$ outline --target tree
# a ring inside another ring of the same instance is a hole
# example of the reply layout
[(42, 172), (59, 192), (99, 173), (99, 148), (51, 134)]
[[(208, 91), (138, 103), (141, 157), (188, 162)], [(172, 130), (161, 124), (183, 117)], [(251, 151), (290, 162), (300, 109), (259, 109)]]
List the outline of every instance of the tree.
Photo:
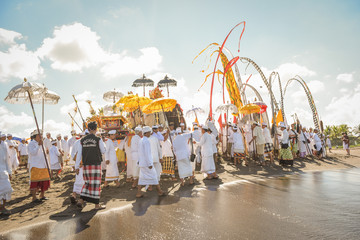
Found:
[(358, 125), (354, 127), (353, 127), (352, 131), (354, 135), (359, 137), (360, 135), (360, 124)]

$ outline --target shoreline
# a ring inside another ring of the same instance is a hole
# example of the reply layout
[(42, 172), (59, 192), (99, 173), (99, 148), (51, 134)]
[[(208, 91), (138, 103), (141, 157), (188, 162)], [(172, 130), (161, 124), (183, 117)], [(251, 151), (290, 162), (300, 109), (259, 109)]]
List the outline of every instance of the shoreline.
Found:
[[(67, 169), (65, 169), (61, 181), (52, 181), (52, 185), (46, 195), (50, 199), (38, 205), (31, 203), (31, 198), (28, 194), (28, 177), (24, 169), (12, 180), (12, 186), (14, 190), (10, 204), (6, 207), (13, 213), (8, 219), (0, 217), (0, 222), (2, 226), (0, 233), (0, 237), (16, 229), (23, 229), (40, 224), (52, 224), (78, 218), (84, 217), (93, 212), (93, 205), (89, 204), (81, 211), (75, 206), (70, 203), (69, 195), (71, 194), (74, 180), (74, 173)], [(195, 185), (191, 186), (187, 185), (180, 187), (180, 181), (173, 182), (166, 178), (162, 179), (161, 184), (162, 189), (168, 192), (171, 197), (177, 197), (181, 198), (185, 194), (190, 194), (195, 190), (212, 190), (228, 184), (234, 184), (240, 181), (259, 181), (274, 178), (279, 178), (303, 173), (329, 171), (356, 168), (360, 168), (360, 148), (353, 148), (351, 156), (347, 157), (342, 149), (333, 150), (333, 153), (329, 154), (328, 158), (323, 160), (295, 160), (293, 168), (283, 168), (277, 165), (263, 168), (256, 165), (252, 162), (249, 167), (237, 167), (227, 161), (221, 160), (221, 164), (216, 166), (220, 179), (216, 180), (203, 180), (202, 174), (197, 172)], [(124, 183), (124, 175), (120, 175), (123, 186), (117, 189), (112, 182), (109, 188), (103, 188), (100, 201), (106, 205), (106, 209), (97, 212), (96, 214), (103, 214), (131, 206), (136, 200), (135, 196), (136, 190), (132, 189), (130, 183)], [(145, 193), (146, 197), (150, 198), (156, 195), (155, 191)]]

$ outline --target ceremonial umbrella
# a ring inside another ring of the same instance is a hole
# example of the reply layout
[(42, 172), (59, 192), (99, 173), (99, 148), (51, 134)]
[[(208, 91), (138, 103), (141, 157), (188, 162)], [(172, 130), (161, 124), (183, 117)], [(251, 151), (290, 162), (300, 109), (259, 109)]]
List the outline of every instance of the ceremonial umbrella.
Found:
[(265, 112), (266, 112), (267, 108), (267, 106), (264, 102), (258, 101), (253, 103), (253, 104), (257, 105), (261, 108), (260, 112), (261, 114)]
[[(124, 104), (124, 110), (127, 112), (132, 112), (138, 109), (142, 115), (143, 121), (144, 123), (144, 117), (141, 110), (141, 107), (148, 104), (152, 102), (152, 100), (146, 97), (135, 95), (133, 97), (129, 98), (125, 101), (123, 102)], [(136, 125), (135, 117), (134, 115), (134, 120)]]
[[(169, 125), (167, 117), (165, 113), (173, 110), (177, 104), (177, 101), (174, 99), (164, 98), (160, 98), (153, 101), (149, 104), (143, 107), (143, 112), (147, 114), (152, 113), (159, 112), (163, 112), (163, 113), (168, 126)], [(170, 133), (169, 136), (171, 142), (172, 144), (172, 139)]]
[(145, 77), (145, 74), (143, 74), (143, 77), (139, 79), (137, 79), (133, 82), (132, 87), (143, 87), (143, 96), (145, 96), (145, 88), (146, 86), (150, 86), (153, 87), (154, 85), (154, 84), (153, 80), (150, 79)]
[[(44, 104), (48, 104), (53, 105), (57, 104), (60, 99), (60, 96), (56, 93), (47, 89), (43, 84), (33, 82), (32, 84), (38, 85), (42, 85), (43, 87), (41, 91), (34, 91), (31, 97), (33, 104), (42, 104), (42, 132), (44, 129), (44, 108), (45, 108)], [(17, 91), (17, 97), (12, 96), (8, 95), (4, 100), (9, 103), (14, 104), (25, 104), (30, 103), (29, 96), (28, 98), (27, 94), (23, 94)]]
[[(19, 84), (12, 88), (9, 92), (7, 96), (4, 100), (7, 102), (14, 104), (21, 104), (26, 103), (26, 94), (27, 96), (31, 106), (38, 133), (41, 134), (36, 116), (36, 115), (33, 104), (33, 99), (31, 98), (34, 98), (34, 100), (38, 101), (39, 96), (45, 96), (47, 90), (43, 84), (32, 82), (28, 82), (26, 78), (24, 78), (24, 82), (21, 84)], [(45, 150), (43, 145), (41, 145), (49, 175), (51, 178), (51, 175), (46, 155)]]
[(109, 91), (104, 93), (103, 98), (105, 101), (114, 103), (120, 99), (124, 96), (124, 94), (120, 92), (115, 90), (115, 87), (114, 90)]
[[(226, 104), (222, 104), (217, 107), (215, 111), (219, 113), (226, 113), (226, 119), (228, 116), (228, 112), (231, 111), (231, 112), (236, 114), (237, 112), (238, 114), (238, 109), (234, 104), (230, 104), (228, 103)], [(227, 122), (227, 119), (226, 120)]]
[(117, 106), (119, 106), (119, 104), (123, 104), (129, 100), (130, 99), (138, 95), (130, 94), (128, 95), (126, 95), (120, 98), (116, 103)]
[(177, 81), (173, 79), (168, 78), (167, 74), (163, 79), (158, 82), (158, 85), (160, 88), (165, 87), (167, 88), (168, 98), (169, 96), (169, 86), (176, 87), (177, 85)]
[(202, 108), (198, 107), (196, 107), (192, 106), (192, 108), (186, 112), (186, 117), (192, 117), (190, 116), (195, 115), (196, 119), (198, 120), (197, 114), (204, 114), (205, 112)]
[(239, 113), (247, 115), (247, 114), (258, 113), (262, 110), (261, 109), (260, 106), (259, 106), (255, 104), (249, 104), (245, 105), (239, 109)]

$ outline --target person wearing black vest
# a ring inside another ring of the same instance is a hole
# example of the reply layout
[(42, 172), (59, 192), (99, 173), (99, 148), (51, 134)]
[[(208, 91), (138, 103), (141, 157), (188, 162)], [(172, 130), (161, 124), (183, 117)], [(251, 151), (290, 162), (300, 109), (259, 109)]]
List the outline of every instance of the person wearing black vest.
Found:
[(90, 134), (81, 139), (76, 161), (76, 174), (79, 174), (79, 167), (81, 160), (83, 167), (83, 177), (85, 182), (80, 195), (80, 199), (77, 205), (79, 208), (83, 208), (85, 206), (85, 202), (91, 202), (95, 204), (95, 209), (102, 209), (106, 207), (99, 204), (100, 199), (101, 171), (102, 156), (105, 152), (105, 147), (104, 143), (101, 138), (95, 136), (97, 129), (97, 122), (90, 122), (88, 125), (88, 129)]

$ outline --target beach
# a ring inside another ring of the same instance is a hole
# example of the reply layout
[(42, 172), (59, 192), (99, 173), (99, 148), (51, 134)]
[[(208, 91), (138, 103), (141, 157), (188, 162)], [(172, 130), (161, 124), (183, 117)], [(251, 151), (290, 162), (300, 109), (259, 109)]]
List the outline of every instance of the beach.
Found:
[[(0, 218), (1, 227), (0, 230), (1, 236), (6, 233), (16, 229), (46, 222), (57, 222), (85, 216), (91, 212), (91, 216), (107, 212), (113, 209), (126, 208), (136, 202), (136, 190), (131, 188), (131, 184), (124, 181), (124, 175), (121, 175), (121, 180), (122, 186), (117, 189), (113, 183), (108, 188), (102, 189), (100, 201), (106, 204), (106, 209), (96, 212), (92, 211), (94, 205), (88, 204), (81, 212), (75, 205), (71, 205), (69, 197), (73, 186), (75, 173), (68, 168), (62, 173), (62, 178), (60, 181), (56, 180), (51, 182), (51, 187), (45, 196), (50, 199), (40, 204), (33, 204), (29, 195), (28, 182), (28, 176), (25, 170), (21, 170), (12, 178), (12, 186), (14, 190), (11, 200), (8, 205), (8, 208), (13, 214), (7, 218)], [(256, 166), (252, 161), (249, 167), (242, 166), (237, 168), (229, 162), (221, 159), (221, 163), (217, 165), (218, 168), (219, 180), (203, 180), (203, 175), (199, 173), (196, 174), (196, 181), (195, 186), (186, 185), (180, 188), (180, 181), (174, 182), (169, 179), (165, 178), (161, 181), (161, 185), (162, 189), (167, 191), (169, 196), (165, 197), (171, 199), (175, 196), (184, 195), (190, 195), (198, 190), (210, 191), (224, 185), (242, 181), (255, 181), (285, 177), (289, 175), (299, 174), (317, 171), (324, 171), (342, 169), (356, 168), (360, 167), (360, 148), (353, 148), (351, 151), (351, 156), (346, 156), (344, 149), (333, 149), (326, 159), (320, 160), (295, 160), (293, 168), (284, 168), (277, 165), (266, 167)], [(145, 193), (145, 198), (151, 198), (157, 195), (155, 190)]]

